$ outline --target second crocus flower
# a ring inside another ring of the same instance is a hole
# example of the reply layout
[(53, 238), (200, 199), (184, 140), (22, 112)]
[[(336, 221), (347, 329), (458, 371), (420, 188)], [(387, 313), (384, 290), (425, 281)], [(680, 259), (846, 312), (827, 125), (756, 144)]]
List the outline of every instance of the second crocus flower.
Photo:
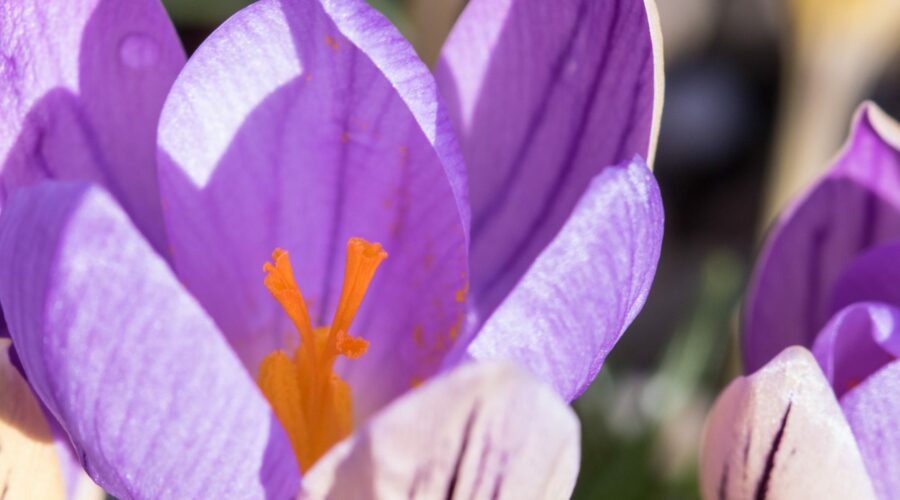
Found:
[(900, 491), (900, 433), (894, 419), (900, 411), (900, 280), (900, 127), (873, 104), (865, 104), (858, 111), (850, 138), (830, 171), (783, 215), (768, 238), (754, 274), (745, 309), (742, 335), (745, 366), (749, 374), (732, 383), (715, 404), (707, 425), (701, 468), (702, 490), (706, 498), (794, 497), (829, 498), (896, 498)]

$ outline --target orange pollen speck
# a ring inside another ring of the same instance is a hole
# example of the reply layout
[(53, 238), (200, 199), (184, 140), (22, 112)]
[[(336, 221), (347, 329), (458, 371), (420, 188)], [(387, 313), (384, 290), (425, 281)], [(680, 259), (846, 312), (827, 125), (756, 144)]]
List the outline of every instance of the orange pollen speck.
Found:
[(331, 326), (313, 328), (302, 294), (296, 282), (288, 253), (280, 248), (272, 252), (272, 262), (264, 263), (265, 285), (287, 313), (300, 335), (300, 345), (292, 357), (285, 351), (275, 351), (265, 358), (259, 367), (258, 384), (287, 432), (301, 469), (304, 473), (335, 444), (350, 434), (353, 429), (352, 396), (350, 386), (332, 370), (338, 354), (353, 360), (361, 356), (368, 350), (369, 341), (349, 335), (350, 327), (377, 268), (387, 255), (379, 243), (372, 243), (360, 238), (352, 238), (349, 242), (343, 286), (339, 302)]

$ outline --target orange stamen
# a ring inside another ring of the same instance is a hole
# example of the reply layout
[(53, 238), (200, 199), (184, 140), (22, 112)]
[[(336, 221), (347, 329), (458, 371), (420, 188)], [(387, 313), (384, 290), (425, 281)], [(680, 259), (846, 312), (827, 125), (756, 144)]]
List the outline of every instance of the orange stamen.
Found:
[(351, 387), (332, 370), (338, 354), (354, 360), (367, 352), (369, 343), (364, 339), (350, 335), (349, 330), (377, 268), (387, 255), (380, 245), (358, 238), (352, 238), (349, 242), (343, 287), (332, 325), (327, 327), (313, 328), (302, 294), (295, 280), (288, 253), (280, 248), (272, 253), (272, 263), (268, 262), (262, 267), (267, 274), (264, 283), (292, 320), (300, 335), (301, 342), (292, 359), (285, 351), (277, 351), (264, 358), (259, 370), (258, 384), (287, 432), (302, 472), (306, 471), (335, 444), (350, 434), (353, 428)]

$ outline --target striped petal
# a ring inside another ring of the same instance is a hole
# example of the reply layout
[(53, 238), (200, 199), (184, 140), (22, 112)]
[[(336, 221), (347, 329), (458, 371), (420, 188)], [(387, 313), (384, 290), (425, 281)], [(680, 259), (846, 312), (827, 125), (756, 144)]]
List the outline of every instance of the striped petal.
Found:
[(594, 179), (568, 221), (478, 333), (467, 350), (476, 359), (511, 359), (526, 366), (556, 388), (565, 399), (572, 400), (582, 393), (598, 373), (607, 355), (641, 309), (650, 289), (661, 249), (664, 215), (658, 187), (652, 174), (640, 157), (632, 161), (606, 169)]
[(743, 351), (746, 371), (753, 372), (786, 347), (794, 344), (810, 346), (818, 333), (835, 311), (832, 302), (836, 282), (845, 268), (857, 255), (874, 246), (900, 238), (900, 127), (873, 104), (864, 104), (858, 113), (851, 137), (831, 171), (807, 194), (785, 213), (773, 229), (755, 269), (744, 312)]
[(422, 386), (388, 406), (348, 440), (334, 449), (312, 468), (304, 478), (300, 499), (336, 498), (447, 498), (486, 499), (566, 499), (572, 494), (579, 463), (579, 425), (572, 410), (547, 387), (512, 365), (489, 363), (464, 365)]
[(642, 156), (652, 166), (662, 101), (661, 49), (654, 2), (641, 0), (556, 0), (471, 0), (455, 25), (443, 49), (436, 73), (441, 92), (447, 103), (461, 142), (468, 169), (472, 208), (471, 253), (471, 301), (478, 323), (483, 322), (560, 230), (592, 180), (603, 168)]
[(701, 449), (700, 466), (701, 491), (703, 498), (738, 499), (761, 498), (836, 498), (875, 499), (873, 488), (854, 438), (829, 385), (810, 353), (800, 346), (787, 349), (760, 370), (748, 376), (740, 377), (729, 385), (715, 403), (707, 420)]

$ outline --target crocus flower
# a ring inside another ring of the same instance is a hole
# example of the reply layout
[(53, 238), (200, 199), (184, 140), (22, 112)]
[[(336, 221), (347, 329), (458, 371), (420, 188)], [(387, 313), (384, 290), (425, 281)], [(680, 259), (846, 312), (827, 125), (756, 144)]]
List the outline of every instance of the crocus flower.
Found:
[(710, 498), (790, 497), (827, 498), (896, 498), (900, 493), (900, 430), (895, 421), (900, 404), (900, 287), (900, 127), (873, 104), (865, 104), (859, 109), (849, 141), (828, 173), (782, 216), (767, 241), (755, 271), (744, 312), (743, 351), (746, 370), (753, 373), (732, 383), (714, 406), (707, 425), (701, 472), (704, 496)]
[(11, 337), (31, 386), (69, 437), (82, 465), (99, 484), (119, 497), (316, 497), (563, 497), (571, 491), (577, 469), (578, 425), (566, 403), (582, 392), (646, 299), (660, 250), (662, 211), (657, 186), (643, 158), (652, 157), (661, 103), (661, 78), (654, 12), (640, 0), (565, 2), (473, 0), (448, 39), (435, 79), (388, 21), (360, 0), (262, 0), (235, 15), (207, 39), (182, 69), (182, 52), (156, 1), (77, 2), (70, 12), (36, 1), (3, 5), (4, 37), (17, 50), (4, 66), (4, 100), (22, 99), (21, 112), (4, 117), (6, 193), (0, 225), (0, 300)]

